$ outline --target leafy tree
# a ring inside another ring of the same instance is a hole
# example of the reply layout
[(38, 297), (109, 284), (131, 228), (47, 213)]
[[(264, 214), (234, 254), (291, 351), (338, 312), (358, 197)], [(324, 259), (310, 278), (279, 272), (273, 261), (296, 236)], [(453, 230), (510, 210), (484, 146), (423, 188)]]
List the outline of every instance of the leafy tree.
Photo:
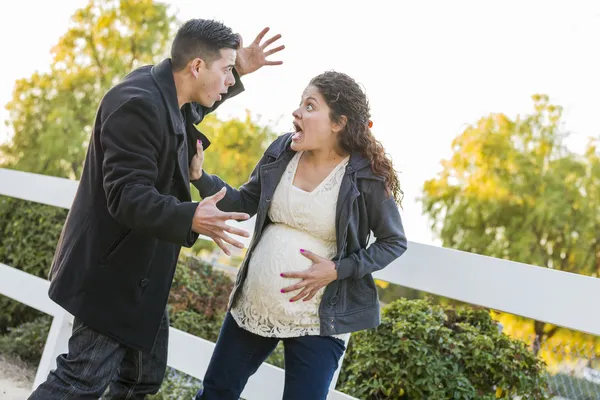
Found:
[[(598, 199), (600, 195), (597, 177), (600, 167), (595, 149), (591, 144), (585, 158), (569, 151), (562, 143), (565, 135), (561, 128), (561, 107), (551, 104), (546, 95), (535, 95), (533, 113), (513, 120), (502, 114), (493, 114), (481, 119), (458, 136), (453, 143), (454, 155), (448, 160), (442, 161), (443, 169), (438, 176), (424, 183), (422, 199), (425, 213), (431, 218), (433, 230), (441, 239), (445, 247), (571, 272), (589, 275), (596, 274), (599, 266), (598, 251), (589, 247), (592, 242), (598, 250)], [(545, 322), (535, 321), (535, 352), (539, 351), (539, 343), (556, 333), (557, 327), (546, 327)]]
[(277, 136), (268, 125), (263, 126), (252, 120), (251, 116), (248, 111), (244, 119), (219, 120), (215, 114), (209, 114), (202, 122), (198, 128), (209, 137), (212, 143), (205, 153), (204, 169), (209, 173), (217, 175), (234, 187), (238, 187), (247, 181), (252, 171), (263, 154), (266, 148)]
[(166, 51), (174, 30), (175, 18), (169, 14), (167, 5), (151, 0), (90, 0), (87, 6), (76, 11), (72, 18), (72, 24), (52, 50), (53, 59), (48, 73), (35, 72), (30, 78), (17, 80), (12, 99), (7, 106), (14, 135), (11, 142), (0, 147), (0, 151), (6, 161), (3, 166), (31, 172), (76, 179), (80, 176), (94, 117), (99, 101), (107, 90), (133, 68), (158, 61), (166, 55)]

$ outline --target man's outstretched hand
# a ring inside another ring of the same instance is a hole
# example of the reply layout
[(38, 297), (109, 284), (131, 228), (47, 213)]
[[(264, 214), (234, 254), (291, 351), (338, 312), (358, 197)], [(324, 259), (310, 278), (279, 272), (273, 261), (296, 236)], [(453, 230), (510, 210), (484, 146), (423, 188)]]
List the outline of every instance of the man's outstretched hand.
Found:
[(215, 206), (226, 194), (226, 187), (212, 196), (206, 198), (199, 203), (194, 215), (192, 223), (192, 230), (196, 233), (210, 237), (227, 255), (231, 254), (227, 247), (226, 242), (241, 249), (244, 247), (243, 244), (234, 239), (227, 234), (228, 233), (245, 237), (249, 237), (248, 232), (230, 226), (226, 224), (226, 220), (245, 220), (249, 219), (249, 215), (244, 213), (230, 212), (222, 212)]
[(270, 28), (267, 27), (263, 29), (249, 46), (243, 48), (243, 42), (240, 35), (240, 46), (237, 52), (235, 67), (239, 75), (242, 76), (253, 72), (266, 65), (281, 65), (284, 61), (270, 61), (265, 58), (282, 50), (286, 47), (282, 45), (266, 51), (267, 47), (281, 38), (281, 34), (278, 34), (261, 43)]

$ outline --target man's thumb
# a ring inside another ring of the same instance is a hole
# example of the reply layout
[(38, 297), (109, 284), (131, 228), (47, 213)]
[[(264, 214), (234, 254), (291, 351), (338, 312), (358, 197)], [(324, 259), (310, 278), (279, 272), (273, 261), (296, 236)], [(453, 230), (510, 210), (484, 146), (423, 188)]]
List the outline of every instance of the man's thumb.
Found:
[(225, 188), (224, 186), (221, 190), (212, 196), (213, 201), (216, 203), (222, 199), (223, 199), (226, 194), (227, 190), (226, 186)]

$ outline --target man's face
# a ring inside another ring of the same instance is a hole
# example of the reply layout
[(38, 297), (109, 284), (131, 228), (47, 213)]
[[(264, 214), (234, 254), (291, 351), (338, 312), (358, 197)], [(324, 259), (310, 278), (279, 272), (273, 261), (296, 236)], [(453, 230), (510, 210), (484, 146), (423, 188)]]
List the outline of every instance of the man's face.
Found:
[(236, 50), (232, 49), (220, 49), (220, 58), (213, 60), (210, 65), (203, 61), (199, 63), (193, 95), (194, 97), (193, 101), (207, 107), (212, 107), (214, 103), (221, 100), (223, 94), (227, 93), (228, 88), (236, 83), (232, 72), (236, 58)]

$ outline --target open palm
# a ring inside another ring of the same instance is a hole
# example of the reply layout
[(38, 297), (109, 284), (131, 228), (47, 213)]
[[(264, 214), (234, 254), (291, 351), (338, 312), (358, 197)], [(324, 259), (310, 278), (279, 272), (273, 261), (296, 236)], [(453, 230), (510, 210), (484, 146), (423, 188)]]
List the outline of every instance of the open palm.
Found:
[(243, 43), (240, 36), (240, 47), (237, 52), (236, 64), (235, 66), (237, 71), (240, 75), (245, 75), (253, 72), (266, 65), (281, 65), (283, 61), (273, 61), (267, 60), (267, 57), (284, 49), (285, 45), (281, 45), (272, 49), (268, 50), (266, 48), (281, 38), (281, 34), (278, 34), (261, 43), (270, 28), (267, 27), (263, 29), (249, 46), (243, 48)]

